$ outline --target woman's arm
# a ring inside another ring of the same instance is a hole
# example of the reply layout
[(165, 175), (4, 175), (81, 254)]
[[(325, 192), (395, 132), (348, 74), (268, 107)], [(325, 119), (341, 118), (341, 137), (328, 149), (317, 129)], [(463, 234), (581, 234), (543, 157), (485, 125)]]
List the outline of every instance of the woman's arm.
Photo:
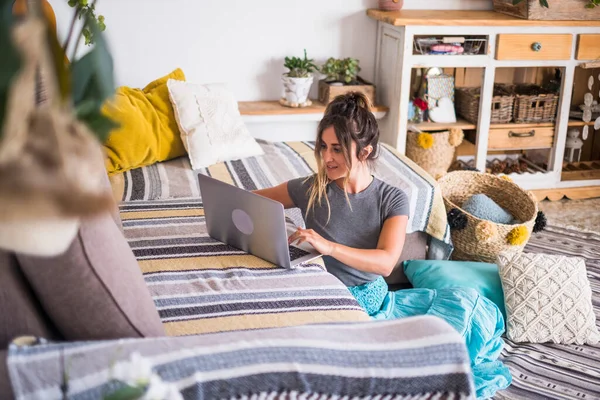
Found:
[(254, 193), (270, 199), (282, 203), (285, 209), (293, 208), (296, 207), (289, 194), (288, 189), (288, 184), (289, 183), (285, 182), (281, 184), (270, 188), (252, 191)]
[(305, 229), (299, 228), (297, 232), (290, 236), (289, 241), (291, 243), (297, 240), (299, 244), (305, 241), (309, 243), (318, 251), (322, 254), (330, 256), (351, 267), (361, 271), (387, 276), (391, 274), (401, 255), (405, 239), (408, 216), (394, 216), (385, 220), (381, 231), (376, 249), (359, 249), (353, 248), (329, 241), (325, 239), (317, 233), (310, 229)]

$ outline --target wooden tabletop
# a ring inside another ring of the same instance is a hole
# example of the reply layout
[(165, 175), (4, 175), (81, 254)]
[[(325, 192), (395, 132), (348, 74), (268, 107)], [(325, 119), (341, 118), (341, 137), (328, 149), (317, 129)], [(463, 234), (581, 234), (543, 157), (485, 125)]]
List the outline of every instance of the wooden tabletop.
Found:
[(451, 10), (412, 10), (386, 11), (375, 9), (368, 9), (367, 14), (370, 18), (397, 26), (417, 25), (438, 26), (452, 26), (456, 25), (467, 26), (579, 26), (583, 27), (596, 26), (600, 26), (600, 20), (574, 21), (550, 21), (530, 20), (522, 19), (491, 11)]
[[(309, 114), (323, 114), (325, 110), (325, 105), (316, 100), (312, 100), (312, 105), (307, 107), (299, 108), (294, 108), (282, 106), (277, 100), (272, 101), (244, 101), (238, 102), (239, 111), (241, 115), (286, 115)], [(373, 112), (387, 112), (388, 108), (384, 106), (374, 106)]]

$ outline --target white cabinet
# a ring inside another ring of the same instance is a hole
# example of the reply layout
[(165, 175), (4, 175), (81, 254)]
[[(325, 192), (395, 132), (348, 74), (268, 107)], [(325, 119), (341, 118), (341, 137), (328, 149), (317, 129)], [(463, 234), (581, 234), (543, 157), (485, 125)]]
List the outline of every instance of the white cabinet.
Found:
[[(600, 57), (600, 21), (527, 21), (488, 11), (443, 11), (405, 10), (394, 13), (368, 9), (368, 15), (378, 21), (375, 80), (379, 103), (389, 107), (389, 114), (380, 121), (382, 140), (404, 153), (406, 145), (409, 105), (414, 89), (414, 76), (417, 69), (437, 67), (454, 72), (457, 85), (475, 85), (481, 88), (479, 118), (471, 123), (459, 117), (456, 124), (439, 124), (428, 122), (418, 125), (421, 130), (434, 131), (457, 127), (465, 130), (469, 139), (457, 152), (464, 159), (473, 158), (475, 167), (483, 172), (492, 160), (504, 157), (515, 157), (519, 150), (536, 153), (541, 162), (529, 171), (510, 174), (514, 181), (529, 190), (537, 189), (544, 197), (551, 188), (557, 193), (572, 188), (597, 188), (600, 196), (600, 131), (594, 131), (593, 120), (586, 124), (579, 118), (569, 116), (587, 89), (588, 76), (595, 75), (592, 91), (597, 100), (600, 89), (600, 60), (589, 60), (584, 57)], [(523, 83), (548, 81), (553, 70), (560, 74), (559, 100), (555, 121), (494, 124), (490, 123), (494, 85), (513, 81)], [(589, 146), (589, 160), (587, 168), (597, 164), (599, 175), (593, 173), (581, 174), (582, 179), (577, 179), (577, 175), (562, 173), (576, 167), (563, 162), (567, 132), (570, 126), (582, 129), (584, 124), (597, 143)], [(420, 54), (423, 49), (415, 45), (415, 39), (457, 37), (483, 40), (483, 46), (470, 55), (454, 55)]]

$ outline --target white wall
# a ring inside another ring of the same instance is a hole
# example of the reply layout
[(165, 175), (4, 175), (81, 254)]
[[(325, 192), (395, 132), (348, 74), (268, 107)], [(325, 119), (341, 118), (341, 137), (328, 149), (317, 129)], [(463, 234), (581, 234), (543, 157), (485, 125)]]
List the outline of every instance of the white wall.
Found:
[[(366, 9), (377, 7), (377, 0), (306, 0), (300, 1), (274, 0), (98, 0), (97, 13), (106, 16), (106, 33), (114, 57), (117, 84), (140, 87), (178, 67), (183, 69), (189, 81), (201, 83), (227, 82), (239, 100), (277, 99), (280, 95), (280, 74), (284, 72), (283, 61), (285, 56), (301, 56), (304, 48), (320, 64), (330, 57), (353, 57), (359, 59), (363, 77), (369, 80), (373, 78), (376, 32), (376, 22), (366, 16)], [(406, 0), (405, 9), (491, 9), (491, 0)], [(57, 17), (59, 35), (65, 35), (72, 15), (66, 0), (50, 0)]]

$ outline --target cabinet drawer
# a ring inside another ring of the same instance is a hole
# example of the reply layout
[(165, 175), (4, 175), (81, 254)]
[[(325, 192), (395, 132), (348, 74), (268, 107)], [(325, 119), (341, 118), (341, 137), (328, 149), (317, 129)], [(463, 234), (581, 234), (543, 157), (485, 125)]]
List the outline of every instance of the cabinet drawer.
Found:
[(572, 42), (573, 38), (571, 34), (499, 34), (498, 39), (496, 59), (501, 60), (567, 60), (571, 58)]
[(488, 141), (488, 149), (493, 150), (524, 149), (529, 149), (550, 148), (553, 146), (554, 132), (554, 127), (530, 127), (528, 128), (490, 129)]
[(600, 59), (600, 34), (581, 34), (579, 36), (576, 59), (579, 60), (593, 60)]

